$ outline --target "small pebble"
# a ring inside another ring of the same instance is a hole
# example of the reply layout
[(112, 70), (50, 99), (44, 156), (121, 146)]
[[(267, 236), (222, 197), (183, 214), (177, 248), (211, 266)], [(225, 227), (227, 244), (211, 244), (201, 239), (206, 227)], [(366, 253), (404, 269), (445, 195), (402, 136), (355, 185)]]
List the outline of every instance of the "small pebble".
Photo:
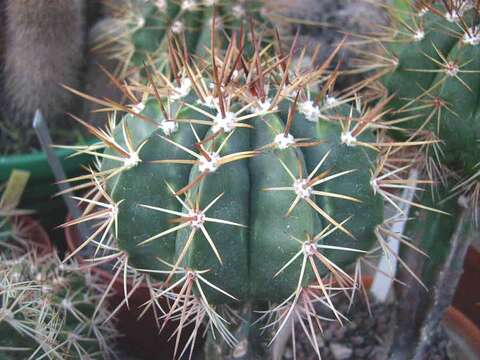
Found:
[(347, 328), (341, 326), (336, 329), (335, 328), (334, 334), (334, 338), (338, 340), (342, 339), (344, 338), (347, 331)]
[(327, 341), (331, 340), (332, 338), (333, 333), (333, 329), (329, 328), (325, 330), (323, 336), (324, 340)]
[(365, 348), (358, 348), (354, 350), (354, 354), (356, 359), (362, 358), (362, 359), (366, 357), (369, 354), (370, 350), (371, 349), (367, 348), (363, 347)]
[(319, 334), (316, 335), (318, 336), (316, 336), (319, 348), (323, 348), (325, 345), (325, 341), (323, 336), (320, 332)]
[(353, 336), (352, 338), (351, 336), (351, 341), (353, 345), (360, 345), (364, 343), (364, 338), (361, 336)]
[(331, 351), (333, 356), (335, 360), (345, 360), (349, 359), (352, 355), (353, 351), (352, 349), (342, 344), (336, 343), (332, 343), (330, 346)]
[(293, 359), (293, 352), (291, 348), (287, 348), (285, 352), (283, 357), (285, 358), (283, 359)]
[(347, 326), (348, 330), (354, 331), (356, 330), (358, 326), (357, 323), (353, 322), (349, 322)]

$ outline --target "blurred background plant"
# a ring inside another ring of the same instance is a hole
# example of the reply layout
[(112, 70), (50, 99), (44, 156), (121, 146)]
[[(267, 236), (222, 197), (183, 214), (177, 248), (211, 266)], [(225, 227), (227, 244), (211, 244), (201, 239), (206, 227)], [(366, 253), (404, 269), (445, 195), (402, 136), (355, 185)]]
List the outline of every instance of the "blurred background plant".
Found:
[(106, 306), (107, 302), (99, 302), (104, 296), (104, 290), (87, 269), (80, 270), (78, 266), (71, 262), (68, 266), (62, 262), (41, 227), (25, 215), (32, 212), (17, 209), (25, 185), (28, 179), (28, 174), (16, 170), (2, 191), (0, 201), (0, 355), (1, 359), (107, 359), (115, 355), (112, 348), (118, 335)]
[[(1, 141), (1, 153), (22, 152), (31, 151), (35, 143), (35, 137), (31, 125), (34, 112), (39, 109), (46, 115), (54, 128), (67, 129), (65, 122), (65, 112), (75, 108), (73, 96), (61, 88), (61, 82), (76, 87), (80, 86), (80, 73), (84, 64), (84, 47), (85, 27), (84, 0), (60, 1), (36, 1), (22, 0), (20, 1), (5, 1), (4, 6), (5, 15), (4, 42), (4, 58), (2, 90), (3, 98), (2, 102)], [(71, 131), (63, 134), (72, 140)]]
[(18, 254), (18, 246), (2, 252), (0, 264), (1, 300), (1, 310), (0, 331), (2, 335), (0, 342), (0, 352), (5, 359), (35, 359), (39, 358), (58, 359), (109, 359), (114, 353), (110, 347), (116, 337), (116, 333), (112, 323), (107, 320), (109, 313), (105, 308), (96, 308), (96, 304), (102, 295), (101, 290), (88, 275), (71, 267), (62, 264), (55, 254), (39, 254), (33, 245), (24, 249), (24, 254)]

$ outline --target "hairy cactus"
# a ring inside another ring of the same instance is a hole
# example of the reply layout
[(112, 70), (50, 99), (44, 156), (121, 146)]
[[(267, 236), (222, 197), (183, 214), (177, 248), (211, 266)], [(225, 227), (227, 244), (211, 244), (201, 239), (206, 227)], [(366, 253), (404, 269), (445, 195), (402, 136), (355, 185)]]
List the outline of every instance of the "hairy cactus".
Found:
[(395, 95), (389, 105), (392, 110), (392, 124), (396, 129), (396, 136), (431, 141), (430, 145), (425, 147), (428, 153), (425, 159), (426, 167), (432, 177), (445, 181), (447, 175), (445, 169), (456, 172), (462, 179), (453, 187), (453, 192), (471, 195), (470, 199), (477, 201), (480, 187), (478, 182), (479, 170), (478, 152), (480, 148), (480, 118), (478, 93), (480, 89), (480, 26), (479, 19), (480, 11), (478, 2), (450, 0), (444, 1), (423, 1), (404, 2), (410, 4), (408, 13), (399, 12), (395, 15), (391, 33), (382, 33), (380, 39), (387, 53), (374, 57), (376, 64), (368, 64), (369, 69), (376, 66), (381, 69), (382, 80), (388, 92)]
[[(180, 325), (196, 324), (188, 345), (192, 345), (203, 321), (231, 347), (237, 344), (228, 315), (240, 311), (245, 319), (254, 319), (238, 309), (262, 311), (270, 329), (283, 330), (291, 321), (302, 321), (307, 335), (317, 350), (316, 333), (320, 319), (315, 304), (324, 304), (332, 316), (342, 322), (343, 316), (335, 308), (331, 299), (332, 294), (353, 291), (360, 286), (358, 261), (375, 248), (376, 239), (384, 249), (383, 211), (385, 200), (397, 208), (401, 198), (389, 190), (413, 185), (401, 178), (401, 172), (389, 160), (389, 151), (404, 143), (390, 141), (384, 135), (382, 119), (386, 99), (370, 109), (364, 107), (359, 97), (350, 93), (334, 94), (333, 89), (337, 73), (328, 74), (327, 68), (335, 53), (322, 65), (307, 72), (291, 66), (294, 47), (288, 55), (259, 46), (260, 36), (252, 31), (251, 40), (234, 32), (224, 54), (210, 48), (211, 56), (197, 63), (185, 55), (186, 51), (170, 42), (170, 76), (163, 75), (163, 69), (148, 75), (148, 86), (127, 89), (131, 97), (139, 89), (143, 98), (128, 107), (113, 104), (114, 108), (128, 112), (117, 125), (113, 114), (106, 129), (97, 129), (83, 122), (101, 142), (80, 150), (98, 157), (100, 166), (88, 175), (72, 181), (86, 181), (74, 188), (87, 190), (81, 202), (85, 205), (83, 216), (64, 225), (95, 221), (94, 233), (71, 256), (93, 243), (97, 248), (95, 256), (104, 261), (112, 258), (119, 266), (115, 276), (131, 271), (152, 276), (152, 307), (157, 297), (168, 296), (173, 302), (161, 319), (180, 319)], [(248, 56), (243, 50), (248, 46), (253, 51)]]
[(96, 309), (96, 304), (101, 296), (97, 289), (88, 287), (83, 273), (61, 265), (60, 260), (51, 254), (40, 256), (35, 253), (33, 248), (27, 254), (19, 257), (15, 256), (3, 255), (0, 264), (1, 299), (0, 304), (0, 333), (2, 334), (0, 342), (0, 355), (2, 359), (46, 358), (51, 359), (104, 359), (110, 357), (113, 353), (108, 344), (115, 337), (115, 331), (110, 322), (103, 323), (109, 315), (104, 307)]
[(72, 95), (60, 87), (61, 83), (76, 87), (79, 83), (79, 72), (83, 64), (84, 28), (84, 0), (65, 1), (61, 0), (9, 0), (4, 3), (6, 16), (5, 57), (4, 80), (6, 85), (4, 89), (5, 95), (5, 119), (27, 127), (31, 123), (34, 112), (39, 108), (49, 120), (54, 121), (56, 117), (63, 116), (65, 111), (69, 110), (72, 104)]

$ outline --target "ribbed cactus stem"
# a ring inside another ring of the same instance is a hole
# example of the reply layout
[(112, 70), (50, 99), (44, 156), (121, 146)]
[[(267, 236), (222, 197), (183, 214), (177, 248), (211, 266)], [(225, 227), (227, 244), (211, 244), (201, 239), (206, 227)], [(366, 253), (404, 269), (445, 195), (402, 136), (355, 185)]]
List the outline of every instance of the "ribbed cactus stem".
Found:
[[(99, 32), (94, 45), (95, 49), (102, 51), (118, 61), (117, 74), (121, 77), (129, 76), (142, 77), (146, 74), (141, 70), (146, 62), (162, 68), (168, 60), (169, 40), (170, 35), (176, 36), (183, 42), (190, 53), (208, 57), (213, 36), (219, 38), (224, 31), (231, 35), (235, 31), (240, 29), (240, 24), (246, 23), (247, 16), (253, 16), (258, 19), (261, 6), (255, 1), (240, 1), (222, 0), (218, 1), (204, 0), (172, 0), (158, 1), (126, 0), (112, 6), (106, 18), (103, 32)], [(224, 48), (226, 41), (222, 40), (216, 42), (217, 48)]]
[[(218, 344), (208, 346), (210, 359), (225, 357), (229, 346), (236, 355), (265, 358), (266, 345), (286, 328), (300, 322), (318, 355), (317, 333), (320, 317), (317, 306), (321, 304), (332, 318), (342, 322), (344, 317), (335, 307), (332, 295), (358, 290), (360, 281), (357, 269), (360, 259), (373, 250), (377, 239), (382, 249), (386, 248), (382, 233), (384, 203), (388, 202), (401, 212), (398, 202), (406, 201), (390, 190), (411, 187), (408, 180), (401, 179), (402, 169), (389, 160), (389, 152), (404, 145), (384, 137), (381, 121), (387, 97), (368, 110), (352, 92), (337, 96), (331, 93), (337, 75), (326, 72), (340, 45), (323, 66), (305, 72), (290, 66), (295, 49), (291, 49), (287, 58), (272, 47), (261, 48), (260, 36), (253, 30), (234, 33), (225, 52), (217, 51), (214, 36), (206, 58), (192, 57), (177, 36), (168, 38), (171, 73), (165, 75), (163, 67), (147, 75), (149, 83), (140, 89), (142, 101), (123, 108), (128, 113), (119, 121), (112, 120), (106, 129), (89, 128), (104, 145), (82, 150), (101, 158), (101, 168), (86, 176), (84, 203), (89, 204), (79, 222), (98, 220), (95, 232), (83, 245), (96, 244), (98, 254), (114, 252), (103, 257), (164, 283), (159, 289), (152, 286), (153, 298), (168, 296), (173, 302), (162, 319), (179, 319), (181, 326), (194, 325), (189, 344), (201, 333), (202, 324), (212, 331)], [(257, 348), (258, 327), (261, 322), (271, 339)], [(179, 328), (175, 341), (178, 355), (188, 350), (179, 350), (181, 333)], [(137, 99), (133, 87), (124, 91), (132, 99)], [(266, 304), (260, 315), (254, 310)], [(231, 328), (237, 319), (242, 319), (237, 327)], [(317, 94), (310, 90), (316, 87), (321, 89)]]
[(480, 102), (478, 96), (480, 89), (480, 30), (479, 17), (480, 11), (478, 2), (467, 0), (463, 1), (450, 0), (446, 1), (408, 1), (409, 11), (401, 15), (392, 11), (393, 21), (391, 36), (384, 33), (380, 35), (383, 48), (382, 53), (369, 63), (370, 69), (378, 67), (387, 91), (394, 97), (388, 106), (392, 110), (390, 116), (397, 129), (391, 133), (396, 137), (431, 142), (424, 147), (424, 166), (431, 178), (445, 183), (451, 171), (455, 171), (461, 178), (451, 190), (456, 194), (464, 194), (472, 206), (476, 206), (479, 188), (478, 153), (480, 149)]

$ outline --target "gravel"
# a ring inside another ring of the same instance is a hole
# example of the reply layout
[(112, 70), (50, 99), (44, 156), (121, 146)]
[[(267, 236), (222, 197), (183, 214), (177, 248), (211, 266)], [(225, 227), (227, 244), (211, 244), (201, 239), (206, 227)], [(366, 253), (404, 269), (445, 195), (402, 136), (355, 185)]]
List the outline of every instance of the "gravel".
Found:
[[(391, 341), (393, 325), (395, 318), (395, 307), (391, 304), (371, 304), (371, 317), (364, 302), (357, 301), (348, 312), (348, 303), (346, 299), (341, 299), (336, 305), (338, 309), (348, 317), (350, 321), (342, 326), (337, 322), (330, 322), (323, 324), (323, 335), (319, 329), (317, 337), (322, 360), (386, 360), (386, 353)], [(430, 350), (427, 360), (462, 360), (456, 356), (454, 347), (443, 330), (437, 336), (434, 348)], [(296, 327), (296, 360), (314, 360), (318, 358), (308, 340), (304, 335), (301, 328)], [(294, 359), (293, 349), (290, 341), (282, 359), (289, 360)]]

